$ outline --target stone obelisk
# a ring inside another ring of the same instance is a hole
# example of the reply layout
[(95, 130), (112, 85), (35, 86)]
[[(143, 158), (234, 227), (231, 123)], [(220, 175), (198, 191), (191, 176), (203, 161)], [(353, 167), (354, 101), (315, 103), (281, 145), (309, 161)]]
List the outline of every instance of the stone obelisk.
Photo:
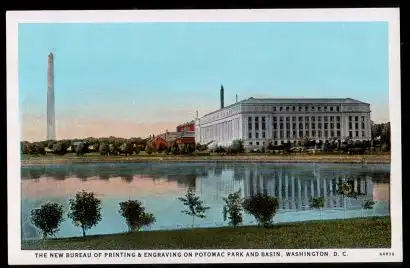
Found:
[(48, 72), (47, 77), (48, 75), (47, 92), (47, 140), (56, 140), (55, 118), (55, 109), (54, 88), (54, 57), (53, 53), (49, 53), (48, 56)]

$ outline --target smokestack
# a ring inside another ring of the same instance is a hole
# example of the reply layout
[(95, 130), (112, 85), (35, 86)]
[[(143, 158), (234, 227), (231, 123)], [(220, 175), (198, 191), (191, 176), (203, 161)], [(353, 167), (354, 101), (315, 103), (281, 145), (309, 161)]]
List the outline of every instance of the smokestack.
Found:
[(236, 94), (236, 102), (238, 102), (238, 94)]
[(224, 90), (223, 85), (221, 85), (220, 94), (221, 109), (225, 108), (224, 107)]
[(55, 118), (55, 110), (54, 89), (54, 58), (53, 53), (49, 53), (48, 56), (48, 65), (47, 82), (48, 80), (47, 87), (47, 140), (56, 140)]
[(196, 111), (196, 118), (198, 118), (198, 111)]

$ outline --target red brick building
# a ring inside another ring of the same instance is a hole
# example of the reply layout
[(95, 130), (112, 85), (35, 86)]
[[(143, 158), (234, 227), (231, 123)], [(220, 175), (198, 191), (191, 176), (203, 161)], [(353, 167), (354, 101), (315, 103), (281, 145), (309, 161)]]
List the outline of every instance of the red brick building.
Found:
[(162, 148), (163, 149), (172, 146), (176, 144), (181, 147), (186, 145), (190, 145), (195, 146), (195, 125), (194, 121), (193, 121), (178, 125), (176, 128), (176, 132), (167, 132), (160, 134), (153, 138), (151, 142), (152, 146), (158, 149)]

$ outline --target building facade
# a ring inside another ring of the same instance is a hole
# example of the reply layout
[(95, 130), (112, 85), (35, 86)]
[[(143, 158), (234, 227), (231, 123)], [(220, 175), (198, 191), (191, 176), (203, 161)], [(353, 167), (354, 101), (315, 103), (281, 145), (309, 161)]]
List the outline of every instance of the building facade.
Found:
[(195, 120), (195, 140), (203, 145), (212, 141), (212, 146), (229, 146), (233, 140), (240, 139), (244, 142), (245, 148), (260, 148), (270, 143), (277, 145), (289, 142), (295, 144), (302, 139), (306, 138), (324, 142), (334, 138), (343, 138), (350, 137), (354, 140), (370, 140), (371, 136), (370, 113), (370, 104), (349, 98), (298, 99), (250, 98), (219, 109)]

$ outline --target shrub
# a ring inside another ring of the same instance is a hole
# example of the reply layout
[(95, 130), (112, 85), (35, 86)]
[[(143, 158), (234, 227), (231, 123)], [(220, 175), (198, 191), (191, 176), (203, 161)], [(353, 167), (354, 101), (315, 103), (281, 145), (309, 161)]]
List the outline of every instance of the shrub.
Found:
[(265, 227), (270, 225), (278, 207), (278, 200), (274, 197), (266, 194), (260, 193), (256, 195), (247, 199), (243, 202), (243, 206), (246, 212), (254, 216), (258, 223), (258, 228), (261, 224)]
[(226, 221), (228, 215), (229, 221), (229, 225), (236, 226), (242, 223), (243, 219), (242, 216), (242, 212), (243, 208), (242, 205), (243, 201), (241, 197), (240, 196), (240, 190), (237, 190), (239, 191), (229, 194), (227, 198), (223, 198), (225, 204), (223, 208), (223, 215), (224, 221)]
[(42, 231), (43, 238), (46, 238), (48, 236), (53, 236), (59, 231), (59, 227), (63, 219), (63, 206), (56, 203), (49, 202), (49, 203), (44, 204), (39, 208), (31, 210), (31, 221), (36, 227)]
[(137, 200), (129, 200), (120, 203), (120, 208), (119, 212), (126, 220), (127, 226), (128, 224), (129, 231), (136, 231), (140, 230), (141, 227), (149, 225), (155, 222), (156, 220), (152, 213), (145, 213), (145, 208), (143, 207), (141, 202)]
[(101, 200), (95, 197), (95, 194), (92, 192), (88, 193), (83, 190), (83, 191), (76, 194), (75, 198), (69, 200), (69, 202), (71, 211), (68, 216), (72, 219), (75, 226), (79, 226), (82, 228), (83, 236), (86, 236), (86, 231), (96, 225), (101, 219)]

